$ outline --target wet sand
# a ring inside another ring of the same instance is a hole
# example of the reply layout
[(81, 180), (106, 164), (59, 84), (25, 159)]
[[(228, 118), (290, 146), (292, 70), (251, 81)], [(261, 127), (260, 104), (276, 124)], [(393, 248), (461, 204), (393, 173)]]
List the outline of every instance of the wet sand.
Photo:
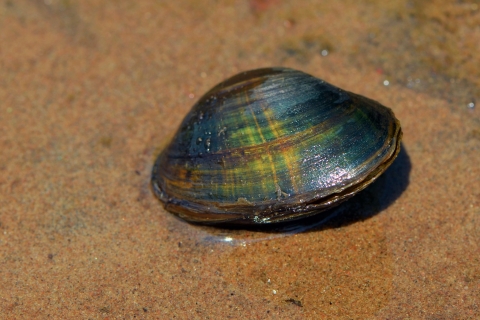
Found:
[[(366, 319), (426, 318), (445, 319), (472, 319), (480, 317), (480, 88), (479, 45), (480, 5), (475, 1), (411, 1), (303, 1), (301, 5), (292, 1), (270, 0), (232, 1), (128, 2), (48, 0), (0, 2), (0, 271), (0, 318), (12, 319), (33, 318), (131, 318)], [(268, 66), (285, 66), (308, 72), (346, 90), (361, 94), (392, 108), (401, 123), (404, 134), (401, 155), (378, 181), (323, 220), (311, 221), (308, 226), (282, 232), (222, 229), (190, 225), (166, 212), (150, 190), (149, 181), (152, 164), (196, 99), (214, 85), (239, 71)]]

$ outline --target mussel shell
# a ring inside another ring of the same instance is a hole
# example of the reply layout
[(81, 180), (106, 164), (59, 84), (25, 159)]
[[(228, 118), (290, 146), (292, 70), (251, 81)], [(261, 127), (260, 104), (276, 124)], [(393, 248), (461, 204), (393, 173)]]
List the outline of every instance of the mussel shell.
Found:
[(262, 224), (293, 220), (319, 213), (336, 205), (354, 195), (376, 179), (394, 160), (400, 149), (401, 131), (400, 124), (390, 109), (372, 100), (343, 90), (305, 73), (287, 68), (267, 68), (244, 72), (232, 77), (214, 87), (201, 98), (187, 115), (170, 144), (161, 153), (155, 163), (152, 174), (152, 185), (155, 193), (169, 211), (188, 221), (206, 224)]

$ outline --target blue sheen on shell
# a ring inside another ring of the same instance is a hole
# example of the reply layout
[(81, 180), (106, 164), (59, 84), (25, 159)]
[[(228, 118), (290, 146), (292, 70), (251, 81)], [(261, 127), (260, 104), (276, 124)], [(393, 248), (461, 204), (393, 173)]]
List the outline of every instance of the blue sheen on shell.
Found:
[(230, 78), (214, 87), (201, 98), (187, 115), (169, 146), (159, 155), (152, 173), (152, 184), (155, 193), (165, 205), (166, 209), (189, 221), (207, 224), (225, 223), (232, 224), (261, 224), (295, 220), (322, 212), (353, 196), (372, 182), (393, 162), (400, 149), (401, 131), (400, 124), (391, 110), (370, 99), (345, 91), (303, 72), (284, 68), (268, 68), (244, 72)]

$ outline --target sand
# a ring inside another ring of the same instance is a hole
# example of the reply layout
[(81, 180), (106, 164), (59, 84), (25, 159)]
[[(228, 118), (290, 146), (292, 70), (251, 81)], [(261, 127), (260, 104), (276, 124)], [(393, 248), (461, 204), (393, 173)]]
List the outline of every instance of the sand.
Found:
[[(479, 80), (480, 8), (476, 1), (433, 1), (427, 5), (417, 1), (283, 1), (279, 0), (223, 1), (134, 1), (4, 0), (0, 4), (0, 319), (118, 319), (127, 318), (174, 319), (472, 319), (480, 317), (480, 84)], [(285, 66), (308, 72), (342, 88), (370, 97), (393, 109), (402, 124), (404, 135), (401, 154), (389, 170), (375, 183), (329, 217), (300, 232), (264, 232), (193, 226), (167, 213), (148, 187), (152, 164), (194, 102), (213, 85), (240, 71), (268, 66)]]

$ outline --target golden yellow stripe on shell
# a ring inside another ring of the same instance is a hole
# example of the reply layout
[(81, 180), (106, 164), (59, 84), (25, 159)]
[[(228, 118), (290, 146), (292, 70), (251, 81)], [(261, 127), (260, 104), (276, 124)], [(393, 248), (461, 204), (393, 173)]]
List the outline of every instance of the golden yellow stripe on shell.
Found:
[[(226, 183), (227, 184), (231, 194), (238, 198), (239, 196), (236, 191), (236, 181), (235, 177), (239, 175), (236, 174), (237, 170), (223, 170), (222, 173), (227, 179), (223, 181), (228, 181)], [(251, 126), (246, 125), (245, 130), (241, 130), (243, 134), (247, 134), (248, 145), (253, 146), (257, 145), (257, 142), (255, 138), (256, 135)], [(239, 150), (232, 153), (232, 158), (241, 158), (243, 157)], [(245, 123), (249, 123), (242, 112), (241, 115)], [(263, 136), (260, 131), (260, 135), (262, 142), (266, 142)], [(253, 114), (257, 130), (258, 131), (259, 126), (256, 120)], [(248, 106), (250, 102), (246, 96), (246, 102)], [(248, 155), (249, 151), (244, 151), (246, 156)], [(223, 186), (218, 186), (221, 188), (225, 187), (225, 182)], [(252, 111), (251, 108), (250, 106), (250, 111)], [(224, 166), (227, 167), (227, 165)]]
[[(254, 113), (253, 108), (252, 108), (249, 100), (248, 95), (246, 96), (247, 104), (248, 105), (253, 118), (254, 119), (257, 130), (264, 144), (266, 143), (266, 139), (264, 137), (260, 126)], [(271, 155), (269, 145), (268, 145), (266, 151), (269, 159), (270, 165), (270, 167), (272, 171), (274, 183), (274, 187), (278, 185), (278, 180), (274, 163), (273, 164), (273, 159)], [(269, 190), (265, 190), (266, 194), (267, 194), (271, 191)], [(275, 190), (271, 190), (275, 192), (277, 191)]]
[[(169, 190), (173, 187), (179, 189), (190, 189), (194, 187), (194, 181), (192, 180), (197, 180), (198, 182), (198, 176), (190, 177), (190, 179), (187, 179), (187, 170), (181, 167), (177, 166), (173, 167), (174, 171), (175, 170), (173, 174), (168, 176), (164, 176), (164, 180)], [(174, 178), (170, 180), (170, 176)], [(192, 179), (192, 178), (196, 178), (196, 179)]]
[[(217, 185), (217, 190), (216, 188), (217, 193), (223, 189), (228, 188), (231, 195), (233, 195), (238, 198), (235, 186), (235, 170), (220, 170), (223, 177), (222, 181), (222, 185)], [(237, 136), (238, 135), (240, 136), (235, 139), (243, 140), (243, 136), (247, 134), (248, 145), (255, 145), (255, 137), (254, 139), (255, 134), (249, 126), (245, 126), (244, 130), (238, 130)], [(231, 158), (241, 158), (240, 150), (237, 150), (231, 153)], [(226, 161), (226, 159), (222, 159), (224, 168), (226, 168), (230, 165)], [(240, 115), (246, 124), (247, 122), (242, 112)], [(229, 133), (232, 134), (232, 139), (233, 137), (234, 133)]]
[[(293, 168), (291, 163), (289, 159), (290, 159), (291, 152), (288, 153), (290, 154), (284, 154), (286, 153), (284, 149), (282, 149), (282, 155), (284, 159), (288, 170), (292, 188), (293, 188), (294, 194), (297, 194), (298, 190), (297, 185), (295, 179), (295, 175), (293, 175)], [(272, 109), (268, 108), (263, 108), (264, 112), (265, 115), (269, 125), (276, 139), (280, 136), (279, 132), (277, 130), (277, 126), (271, 121), (273, 117)], [(292, 154), (295, 155), (295, 153)], [(281, 185), (280, 188), (282, 187)]]

